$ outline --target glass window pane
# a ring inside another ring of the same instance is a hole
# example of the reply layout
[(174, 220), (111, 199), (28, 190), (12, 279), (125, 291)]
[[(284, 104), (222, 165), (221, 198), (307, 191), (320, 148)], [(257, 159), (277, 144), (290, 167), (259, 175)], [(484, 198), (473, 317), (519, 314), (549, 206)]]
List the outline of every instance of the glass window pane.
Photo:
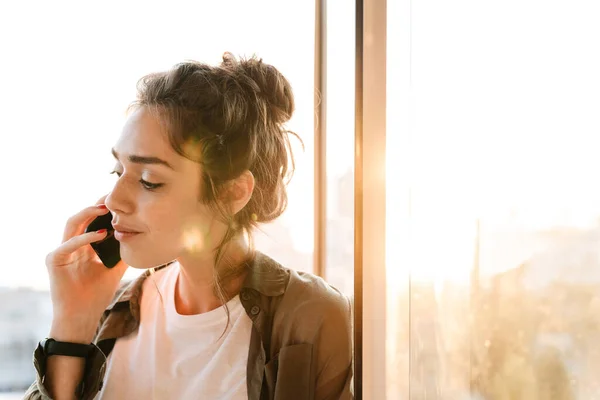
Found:
[[(407, 261), (399, 260), (403, 255), (390, 254), (388, 268), (411, 269), (411, 286), (388, 280), (388, 287), (397, 286), (396, 307), (401, 310), (409, 304), (411, 312), (389, 315), (397, 329), (388, 331), (398, 366), (400, 392), (408, 393), (408, 380), (401, 377), (409, 369), (410, 398), (557, 399), (588, 399), (600, 396), (599, 363), (594, 339), (600, 333), (598, 312), (600, 281), (599, 247), (600, 193), (595, 184), (600, 163), (596, 154), (600, 84), (598, 49), (600, 6), (590, 1), (544, 3), (532, 0), (495, 3), (466, 1), (450, 2), (423, 0), (408, 2), (390, 1), (389, 20), (410, 15), (411, 32), (402, 32), (389, 25), (389, 49), (403, 48), (407, 51), (399, 56), (410, 70), (400, 71), (393, 68), (394, 58), (390, 56), (388, 88), (408, 114), (408, 121), (389, 117), (388, 134), (388, 157), (403, 149), (390, 138), (397, 131), (407, 131), (410, 152), (409, 175), (410, 200)], [(388, 215), (390, 225), (403, 228), (404, 215)], [(409, 351), (410, 369), (400, 360)], [(397, 185), (390, 173), (387, 188)]]
[(390, 399), (409, 398), (409, 382), (412, 338), (410, 328), (410, 267), (412, 260), (411, 222), (410, 218), (411, 206), (411, 140), (412, 112), (410, 77), (410, 1), (387, 1), (387, 55), (386, 82), (387, 89), (386, 108), (386, 293), (387, 298), (386, 341), (386, 361), (382, 367), (386, 369), (386, 397)]
[[(0, 97), (3, 156), (0, 160), (4, 178), (0, 207), (4, 212), (4, 232), (9, 235), (2, 243), (3, 263), (10, 272), (0, 277), (0, 294), (5, 305), (0, 313), (0, 326), (9, 327), (0, 342), (0, 388), (25, 389), (34, 379), (31, 355), (35, 343), (47, 334), (51, 318), (47, 278), (44, 262), (46, 254), (58, 245), (66, 219), (110, 190), (114, 181), (109, 173), (114, 165), (110, 151), (121, 130), (126, 106), (134, 99), (136, 81), (147, 73), (167, 68), (188, 58), (217, 64), (225, 51), (249, 56), (255, 53), (278, 68), (290, 81), (294, 90), (297, 110), (288, 127), (304, 140), (306, 150), (294, 142), (297, 170), (289, 188), (289, 208), (278, 221), (263, 227), (256, 237), (256, 246), (290, 268), (312, 271), (313, 234), (314, 6), (311, 2), (241, 1), (204, 2), (192, 1), (148, 2), (142, 1), (108, 2), (98, 6), (88, 3), (60, 0), (51, 2), (7, 2), (0, 4), (0, 36), (12, 39), (1, 42), (4, 63), (0, 67), (4, 81)], [(131, 278), (140, 272), (132, 271), (125, 276)], [(36, 288), (35, 292), (17, 287)]]
[(326, 258), (326, 277), (329, 282), (347, 295), (353, 294), (354, 256), (354, 121), (355, 95), (354, 77), (355, 39), (355, 5), (351, 2), (333, 0), (327, 2), (326, 24), (327, 46), (326, 111), (326, 132), (327, 212), (326, 239), (327, 243)]

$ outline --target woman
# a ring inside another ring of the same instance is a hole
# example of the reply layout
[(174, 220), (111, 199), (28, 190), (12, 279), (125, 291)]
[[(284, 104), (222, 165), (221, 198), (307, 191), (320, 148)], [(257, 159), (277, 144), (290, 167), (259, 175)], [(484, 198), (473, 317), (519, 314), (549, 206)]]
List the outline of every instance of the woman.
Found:
[[(344, 296), (315, 276), (286, 269), (270, 258), (251, 249), (251, 230), (259, 223), (273, 221), (286, 207), (285, 179), (293, 169), (288, 133), (284, 127), (294, 109), (292, 90), (287, 80), (273, 67), (255, 58), (238, 60), (226, 53), (219, 67), (186, 61), (165, 72), (148, 75), (139, 81), (138, 96), (114, 150), (117, 180), (112, 191), (95, 206), (86, 208), (67, 221), (62, 244), (46, 257), (54, 313), (49, 338), (41, 341), (33, 356), (38, 378), (26, 394), (27, 399), (93, 399), (350, 399), (351, 361), (350, 305)], [(91, 221), (110, 211), (116, 239), (120, 241), (121, 262), (111, 269), (104, 267), (89, 244), (105, 239), (106, 231), (84, 233)], [(132, 283), (119, 285), (127, 265), (148, 270)]]

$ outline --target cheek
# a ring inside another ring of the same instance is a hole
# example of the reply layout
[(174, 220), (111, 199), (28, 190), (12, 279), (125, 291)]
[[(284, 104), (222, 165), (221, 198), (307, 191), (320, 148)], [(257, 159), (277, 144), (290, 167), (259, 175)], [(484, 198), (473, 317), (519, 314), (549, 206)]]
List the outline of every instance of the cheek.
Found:
[(197, 195), (190, 193), (186, 189), (185, 193), (175, 191), (167, 193), (160, 197), (156, 193), (146, 202), (138, 203), (138, 216), (145, 226), (147, 234), (137, 245), (122, 249), (122, 255), (125, 262), (134, 267), (141, 268), (148, 268), (166, 263), (186, 254), (210, 251), (219, 244), (219, 229), (215, 227), (215, 222), (211, 208), (199, 202)]
[(158, 193), (148, 193), (147, 199), (139, 204), (138, 212), (139, 216), (144, 222), (149, 232), (153, 235), (173, 235), (185, 222), (194, 211), (195, 204), (187, 193), (182, 193), (182, 189), (169, 187), (167, 191), (163, 191)]
[(161, 244), (173, 246), (173, 242), (180, 238), (185, 230), (186, 229), (187, 221), (190, 220), (191, 216), (186, 210), (179, 207), (170, 207), (164, 209), (158, 210), (149, 217), (149, 229), (150, 235), (157, 244)]
[(180, 253), (185, 250), (198, 250), (203, 247), (211, 233), (211, 215), (207, 208), (199, 204), (196, 199), (186, 199), (186, 201), (174, 202), (170, 202), (168, 207), (161, 207), (156, 209), (148, 217), (148, 226), (151, 239), (157, 248), (161, 248), (165, 251)]

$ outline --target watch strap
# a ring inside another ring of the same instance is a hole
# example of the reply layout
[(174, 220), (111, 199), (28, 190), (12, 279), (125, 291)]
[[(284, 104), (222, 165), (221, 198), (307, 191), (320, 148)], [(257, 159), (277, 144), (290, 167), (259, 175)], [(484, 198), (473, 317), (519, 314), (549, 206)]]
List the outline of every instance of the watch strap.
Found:
[(88, 358), (94, 350), (95, 346), (94, 344), (83, 344), (79, 343), (65, 342), (57, 341), (51, 338), (45, 338), (40, 344), (46, 356), (57, 355), (76, 357), (84, 358)]

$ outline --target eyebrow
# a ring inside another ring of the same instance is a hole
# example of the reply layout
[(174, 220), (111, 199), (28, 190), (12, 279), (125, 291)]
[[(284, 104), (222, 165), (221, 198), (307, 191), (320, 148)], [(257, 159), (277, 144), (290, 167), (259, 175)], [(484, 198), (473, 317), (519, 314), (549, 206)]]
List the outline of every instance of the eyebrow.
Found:
[[(173, 170), (174, 170), (173, 166), (172, 166), (166, 161), (156, 157), (143, 156), (135, 155), (128, 155), (128, 161), (132, 163), (139, 164), (148, 164), (163, 165)], [(119, 161), (119, 156), (113, 147), (111, 150), (112, 155)]]

